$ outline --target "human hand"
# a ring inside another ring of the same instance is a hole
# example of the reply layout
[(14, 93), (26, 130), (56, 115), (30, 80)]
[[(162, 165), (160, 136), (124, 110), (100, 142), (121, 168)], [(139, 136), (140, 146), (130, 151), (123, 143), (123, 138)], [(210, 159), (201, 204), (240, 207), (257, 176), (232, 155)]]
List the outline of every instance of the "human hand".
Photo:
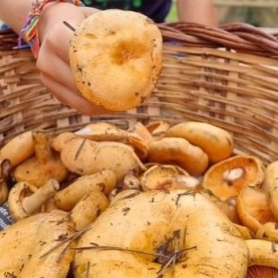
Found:
[(37, 67), (41, 74), (41, 80), (44, 85), (51, 90), (54, 95), (60, 102), (78, 110), (83, 114), (90, 115), (95, 115), (107, 113), (112, 113), (103, 108), (92, 104), (80, 95), (77, 89), (72, 72), (69, 65), (69, 57), (68, 53), (70, 40), (73, 35), (74, 30), (72, 30), (63, 23), (66, 22), (75, 29), (88, 16), (98, 11), (96, 9), (84, 7), (77, 7), (68, 3), (52, 3), (45, 7), (45, 8), (39, 22), (38, 29), (41, 45), (37, 59)]

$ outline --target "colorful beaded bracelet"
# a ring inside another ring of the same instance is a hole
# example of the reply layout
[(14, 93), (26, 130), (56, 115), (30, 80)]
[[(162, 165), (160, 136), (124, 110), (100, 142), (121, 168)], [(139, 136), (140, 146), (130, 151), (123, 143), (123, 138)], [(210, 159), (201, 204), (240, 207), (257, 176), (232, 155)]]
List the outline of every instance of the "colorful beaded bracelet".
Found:
[(82, 2), (79, 0), (34, 0), (32, 4), (32, 8), (28, 15), (25, 23), (23, 28), (20, 33), (18, 40), (18, 44), (19, 48), (21, 48), (23, 40), (24, 39), (30, 46), (35, 57), (37, 57), (40, 45), (38, 32), (37, 27), (41, 13), (43, 9), (48, 3), (55, 2), (64, 2), (71, 3), (77, 6), (84, 6)]

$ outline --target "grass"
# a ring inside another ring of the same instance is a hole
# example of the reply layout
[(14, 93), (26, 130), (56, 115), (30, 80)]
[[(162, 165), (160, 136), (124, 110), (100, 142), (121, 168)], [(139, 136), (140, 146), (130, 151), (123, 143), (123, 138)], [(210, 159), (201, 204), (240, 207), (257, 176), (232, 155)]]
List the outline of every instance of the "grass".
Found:
[(175, 2), (173, 1), (171, 9), (166, 19), (166, 22), (176, 22), (178, 17), (177, 16), (177, 7)]

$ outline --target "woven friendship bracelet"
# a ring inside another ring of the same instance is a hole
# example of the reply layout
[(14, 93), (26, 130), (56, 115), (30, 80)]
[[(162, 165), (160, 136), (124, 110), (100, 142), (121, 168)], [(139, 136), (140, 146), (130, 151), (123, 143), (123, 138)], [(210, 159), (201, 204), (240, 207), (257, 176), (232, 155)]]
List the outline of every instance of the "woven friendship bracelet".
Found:
[(32, 8), (27, 17), (24, 26), (19, 35), (18, 42), (19, 49), (20, 48), (22, 48), (22, 44), (23, 40), (27, 41), (35, 57), (37, 57), (40, 45), (38, 32), (37, 27), (41, 13), (43, 9), (48, 3), (55, 2), (64, 2), (71, 3), (77, 6), (84, 6), (82, 2), (79, 0), (34, 0), (32, 4)]

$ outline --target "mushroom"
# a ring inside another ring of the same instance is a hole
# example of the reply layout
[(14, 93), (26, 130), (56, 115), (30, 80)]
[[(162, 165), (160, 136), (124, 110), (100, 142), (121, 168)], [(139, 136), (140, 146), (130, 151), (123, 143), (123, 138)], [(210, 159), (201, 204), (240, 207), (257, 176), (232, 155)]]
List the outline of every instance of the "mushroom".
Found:
[(135, 124), (130, 127), (129, 127), (128, 131), (134, 134), (138, 134), (147, 144), (154, 139), (153, 136), (147, 128), (147, 127), (140, 122), (136, 122)]
[(79, 231), (83, 230), (88, 224), (89, 223), (93, 223), (102, 212), (108, 207), (109, 203), (108, 199), (104, 193), (102, 191), (98, 190), (92, 190), (92, 191), (82, 196), (82, 197), (76, 204), (71, 211), (69, 215), (70, 218), (73, 223), (76, 230)]
[(157, 277), (234, 277), (245, 278), (248, 260), (248, 250), (245, 241), (232, 223), (214, 204), (200, 194), (191, 194), (189, 190), (176, 190), (166, 191), (152, 191), (126, 195), (122, 198), (118, 197), (93, 223), (91, 229), (82, 235), (78, 241), (73, 266), (75, 278), (85, 278), (99, 277), (103, 278), (112, 277)]
[(34, 153), (33, 131), (27, 131), (20, 134), (13, 138), (0, 149), (0, 161), (4, 160), (6, 159), (10, 161), (11, 167), (18, 165), (28, 158), (32, 156)]
[(278, 277), (278, 269), (277, 269), (273, 267), (263, 266), (254, 265), (249, 267), (247, 273), (246, 278), (274, 278)]
[(149, 123), (146, 125), (144, 125), (140, 122), (138, 122), (128, 130), (139, 135), (148, 143), (151, 141), (156, 140), (158, 140), (164, 137), (166, 132), (169, 128), (170, 124), (164, 121), (154, 121)]
[(62, 189), (55, 194), (54, 199), (55, 206), (59, 209), (66, 211), (71, 211), (73, 208), (79, 201), (82, 197), (92, 191), (99, 191), (108, 196), (112, 190), (116, 187), (117, 183), (117, 179), (116, 175), (113, 171), (109, 170), (103, 170), (90, 175), (85, 175), (80, 177), (63, 189)]
[(50, 179), (56, 179), (60, 182), (67, 177), (68, 171), (61, 161), (58, 155), (51, 148), (47, 133), (37, 132), (33, 134), (35, 155), (29, 158), (16, 167), (14, 172), (14, 176), (17, 182), (28, 182), (32, 184), (37, 187), (40, 187)]
[(246, 240), (246, 242), (249, 252), (248, 257), (249, 259), (248, 266), (259, 265), (271, 267), (278, 269), (278, 244), (265, 240), (259, 239), (249, 239), (251, 240)]
[(77, 137), (76, 136), (73, 132), (61, 132), (53, 138), (52, 137), (50, 141), (50, 145), (55, 151), (60, 152), (61, 152), (62, 148), (72, 139)]
[(140, 179), (141, 181), (141, 186), (143, 191), (159, 190), (181, 189), (185, 189), (186, 185), (178, 180), (178, 178), (184, 177), (188, 177), (189, 175), (186, 171), (179, 167), (174, 165), (169, 165), (165, 164), (161, 165), (159, 164), (151, 167), (145, 171), (142, 175)]
[(234, 223), (234, 224), (236, 228), (244, 239), (246, 240), (247, 239), (253, 239), (255, 238), (255, 234), (248, 228), (245, 226), (240, 224)]
[(144, 15), (136, 12), (116, 9), (109, 9), (94, 13), (86, 18), (76, 29), (74, 35), (71, 39), (69, 49), (69, 58), (70, 64), (78, 91), (88, 100), (111, 111), (124, 111), (138, 106), (144, 102), (151, 94), (156, 84), (162, 68), (162, 36), (160, 30), (154, 22)]
[(114, 194), (112, 196), (110, 193), (109, 200), (109, 206), (113, 205), (117, 200), (122, 199), (128, 198), (132, 198), (137, 195), (141, 193), (142, 193), (142, 191), (135, 189), (126, 189), (124, 190), (114, 190), (114, 192), (110, 192)]
[(275, 222), (276, 220), (272, 212), (267, 199), (265, 192), (260, 188), (247, 186), (240, 191), (236, 198), (237, 207), (237, 211), (240, 219), (243, 224), (250, 229), (255, 233), (257, 232), (260, 227), (264, 224), (268, 222), (274, 221)]
[(0, 272), (0, 277), (38, 277), (65, 278), (70, 269), (70, 265), (73, 259), (74, 252), (71, 248), (75, 246), (75, 241), (69, 239), (74, 236), (75, 231), (66, 212), (56, 210), (50, 213), (39, 213), (23, 219), (13, 224), (0, 233), (0, 249), (5, 251), (5, 255), (1, 255)]
[(202, 184), (203, 188), (210, 190), (217, 197), (222, 200), (225, 200), (231, 197), (237, 196), (243, 188), (247, 186), (261, 186), (264, 176), (264, 166), (262, 161), (257, 157), (250, 155), (242, 154), (240, 155), (236, 155), (212, 165), (206, 172), (204, 176)]
[(208, 166), (208, 157), (206, 153), (200, 148), (189, 143), (186, 139), (182, 138), (175, 138), (167, 137), (159, 140), (150, 142), (149, 145), (149, 149), (147, 159), (150, 162), (165, 164), (174, 164), (179, 166), (189, 173), (189, 175), (194, 176), (199, 176), (204, 173)]
[(275, 243), (278, 244), (278, 223), (276, 222), (269, 222), (262, 224), (257, 230), (256, 234), (256, 238), (261, 239), (267, 240)]
[(277, 203), (278, 197), (278, 161), (275, 161), (267, 165), (265, 172), (265, 176), (263, 184), (263, 187), (266, 194), (267, 199), (274, 216), (275, 216), (277, 222), (278, 220), (278, 201)]
[(127, 173), (129, 174), (126, 174), (123, 180), (122, 189), (122, 190), (133, 189), (137, 190), (141, 190), (141, 183), (140, 179), (133, 174), (131, 173)]
[(56, 179), (51, 179), (48, 181), (39, 188), (38, 188), (33, 185), (26, 182), (20, 182), (16, 183), (12, 189), (10, 190), (7, 202), (8, 202), (9, 210), (11, 216), (14, 222), (18, 221), (23, 218), (25, 218), (33, 214), (37, 213), (44, 203), (49, 199), (54, 196), (54, 195), (59, 189), (59, 184)]
[(136, 170), (140, 171), (145, 169), (145, 167), (134, 151), (133, 148), (123, 143), (117, 142), (97, 142), (87, 139), (82, 138), (77, 136), (78, 137), (73, 138), (65, 144), (60, 153), (61, 161), (69, 171), (81, 175), (88, 175), (96, 173), (102, 170), (111, 170), (116, 174), (118, 182), (124, 177), (126, 173), (132, 170)]
[(153, 139), (158, 140), (163, 138), (164, 136), (165, 138), (166, 133), (169, 129), (170, 128), (170, 124), (168, 122), (164, 121), (152, 121), (145, 126), (152, 135)]
[(13, 186), (14, 182), (11, 172), (12, 170), (10, 161), (7, 159), (3, 159), (5, 160), (0, 161), (0, 205), (1, 205), (6, 202), (9, 192), (9, 188)]
[(147, 142), (138, 134), (134, 132), (124, 130), (112, 124), (103, 122), (92, 123), (87, 125), (83, 128), (76, 131), (74, 134), (79, 136), (83, 138), (89, 139), (95, 141), (111, 141), (124, 143), (132, 146), (139, 157), (142, 158), (146, 157), (147, 153)]
[(232, 155), (234, 147), (233, 138), (231, 134), (227, 131), (217, 126), (203, 122), (189, 121), (177, 124), (169, 128), (166, 133), (166, 137), (178, 137), (183, 138), (187, 140), (192, 144), (201, 148), (208, 156), (211, 163), (216, 163), (225, 159), (226, 159)]
[(236, 197), (231, 197), (225, 200), (220, 199), (207, 189), (200, 188), (199, 190), (200, 194), (201, 194), (206, 197), (211, 201), (224, 213), (225, 213), (232, 222), (237, 225), (241, 225), (242, 223), (238, 215), (237, 208)]

